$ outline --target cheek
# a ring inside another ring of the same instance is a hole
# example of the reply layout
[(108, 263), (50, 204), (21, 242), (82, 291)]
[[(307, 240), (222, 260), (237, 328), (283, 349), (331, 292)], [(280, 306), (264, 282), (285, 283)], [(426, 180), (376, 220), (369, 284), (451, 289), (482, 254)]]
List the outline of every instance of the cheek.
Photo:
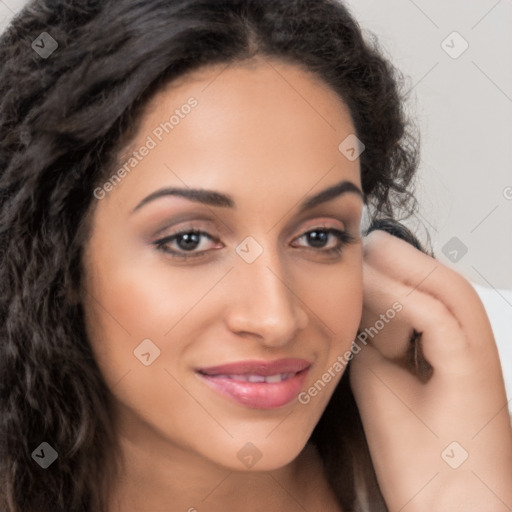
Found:
[(363, 282), (362, 257), (359, 249), (354, 249), (356, 256), (345, 264), (339, 267), (338, 271), (330, 273), (329, 279), (322, 279), (322, 288), (311, 298), (315, 307), (314, 313), (318, 318), (318, 325), (322, 325), (324, 329), (324, 336), (318, 346), (318, 364), (307, 385), (306, 394), (303, 398), (309, 402), (320, 411), (326, 407), (336, 387), (343, 375), (352, 356), (351, 349), (361, 322), (363, 307)]
[[(170, 272), (168, 266), (151, 262), (134, 262), (129, 258), (115, 258), (112, 251), (95, 249), (94, 258), (87, 262), (88, 275), (84, 305), (88, 335), (94, 355), (105, 378), (109, 383), (115, 385), (128, 371), (139, 370), (143, 365), (137, 356), (148, 351), (158, 355), (150, 367), (171, 366), (180, 360), (188, 342), (195, 330), (200, 330), (202, 316), (206, 322), (212, 308), (212, 300), (201, 300), (215, 284), (223, 272), (219, 271), (178, 268)], [(194, 318), (194, 329), (190, 329), (190, 318)], [(103, 248), (109, 247), (104, 243)]]
[(308, 284), (309, 296), (307, 303), (311, 307), (310, 315), (322, 324), (324, 324), (325, 334), (331, 341), (331, 346), (340, 349), (351, 345), (357, 334), (357, 330), (360, 324), (362, 314), (363, 296), (362, 257), (359, 249), (355, 248), (351, 257), (346, 263), (336, 267), (336, 270), (324, 270), (322, 277), (317, 274), (312, 283)]

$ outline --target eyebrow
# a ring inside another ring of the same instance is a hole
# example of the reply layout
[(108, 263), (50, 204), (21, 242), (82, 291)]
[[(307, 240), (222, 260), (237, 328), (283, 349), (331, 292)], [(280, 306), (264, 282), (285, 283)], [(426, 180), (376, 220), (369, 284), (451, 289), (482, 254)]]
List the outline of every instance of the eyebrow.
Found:
[[(211, 190), (202, 189), (180, 188), (163, 188), (152, 193), (139, 202), (135, 208), (130, 212), (133, 213), (145, 205), (153, 201), (163, 197), (172, 196), (182, 197), (188, 200), (211, 206), (236, 209), (236, 204), (232, 197), (226, 194)], [(352, 182), (345, 180), (326, 189), (308, 198), (301, 203), (299, 207), (299, 213), (301, 213), (323, 203), (331, 200), (346, 193), (355, 193), (364, 200), (364, 195), (360, 188)]]

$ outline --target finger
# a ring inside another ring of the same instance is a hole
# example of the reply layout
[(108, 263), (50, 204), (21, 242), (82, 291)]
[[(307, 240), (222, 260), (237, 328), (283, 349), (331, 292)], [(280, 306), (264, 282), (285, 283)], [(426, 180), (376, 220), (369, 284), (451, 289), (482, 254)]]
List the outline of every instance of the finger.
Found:
[[(416, 433), (427, 434), (425, 441), (431, 441), (432, 432), (428, 415), (423, 411), (426, 389), (413, 374), (382, 357), (379, 351), (373, 345), (369, 345), (351, 361), (349, 375), (351, 387), (367, 433), (371, 438), (372, 432), (378, 434), (379, 439), (393, 440), (400, 443), (404, 439), (397, 435), (397, 429), (407, 430), (412, 427)], [(401, 452), (392, 450), (389, 455)], [(391, 448), (387, 442), (385, 448)]]
[(403, 315), (403, 305), (400, 299), (405, 287), (378, 272), (374, 268), (365, 266), (363, 274), (363, 311), (357, 340), (363, 343), (371, 343), (379, 337), (388, 339), (387, 343), (379, 342), (378, 346), (380, 353), (388, 359), (398, 360), (404, 359), (408, 346), (409, 340), (413, 334), (414, 326), (409, 322), (399, 320)]
[[(406, 368), (398, 365), (381, 352), (380, 348), (372, 344), (368, 344), (359, 348), (361, 349), (354, 357), (351, 362), (350, 379), (352, 384), (357, 390), (374, 388), (376, 383), (379, 388), (381, 384), (388, 385), (392, 389), (406, 389), (410, 390), (418, 385), (418, 378)], [(377, 398), (376, 394), (372, 392), (373, 399)]]
[(489, 334), (492, 336), (492, 329), (484, 307), (478, 295), (469, 282), (463, 277), (437, 260), (421, 252), (408, 243), (381, 230), (376, 230), (366, 237), (363, 243), (363, 257), (366, 265), (405, 284), (416, 293), (417, 290), (430, 295), (444, 305), (460, 323), (461, 327), (466, 333), (471, 334), (470, 339), (475, 342), (484, 341)]
[[(398, 303), (402, 308), (373, 338), (368, 340), (385, 358), (404, 358), (409, 348), (411, 333), (415, 330), (421, 333), (421, 350), (426, 360), (439, 372), (450, 374), (465, 373), (475, 370), (475, 366), (482, 360), (483, 355), (479, 345), (472, 343), (459, 322), (442, 302), (432, 296), (417, 289), (412, 292), (410, 286), (381, 273), (370, 267), (364, 271), (364, 310), (361, 327), (367, 330), (377, 325), (376, 319), (389, 305)], [(497, 350), (492, 333), (487, 333), (487, 345), (485, 351), (485, 358), (493, 361), (496, 368), (499, 363)]]

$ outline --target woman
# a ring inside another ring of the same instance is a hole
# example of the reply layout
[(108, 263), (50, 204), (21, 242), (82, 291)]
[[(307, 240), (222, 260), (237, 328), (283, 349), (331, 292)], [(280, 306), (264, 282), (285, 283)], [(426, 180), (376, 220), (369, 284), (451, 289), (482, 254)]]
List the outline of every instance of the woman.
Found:
[[(335, 0), (307, 0), (38, 1), (28, 5), (3, 37), (1, 48), (1, 172), (3, 257), (1, 267), (2, 435), (1, 498), (4, 511), (311, 510), (356, 511), (454, 510), (465, 499), (464, 510), (508, 510), (511, 504), (512, 442), (498, 357), (487, 317), (470, 283), (423, 252), (417, 240), (394, 219), (415, 209), (410, 187), (417, 166), (417, 144), (403, 116), (399, 74), (362, 35), (346, 8)], [(364, 212), (368, 228), (360, 232)]]

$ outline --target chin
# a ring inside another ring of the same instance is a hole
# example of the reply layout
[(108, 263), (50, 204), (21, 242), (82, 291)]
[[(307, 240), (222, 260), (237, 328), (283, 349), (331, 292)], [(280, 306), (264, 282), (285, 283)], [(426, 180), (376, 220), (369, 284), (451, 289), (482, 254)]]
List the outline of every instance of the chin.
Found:
[[(248, 472), (256, 472), (277, 470), (286, 466), (296, 459), (301, 453), (306, 445), (307, 439), (300, 438), (294, 443), (290, 442), (290, 439), (284, 440), (276, 435), (273, 440), (271, 435), (269, 438), (260, 440), (240, 442), (234, 441), (234, 447), (226, 448), (226, 451), (213, 459), (218, 464), (231, 471)], [(226, 453), (233, 455), (226, 457)]]

